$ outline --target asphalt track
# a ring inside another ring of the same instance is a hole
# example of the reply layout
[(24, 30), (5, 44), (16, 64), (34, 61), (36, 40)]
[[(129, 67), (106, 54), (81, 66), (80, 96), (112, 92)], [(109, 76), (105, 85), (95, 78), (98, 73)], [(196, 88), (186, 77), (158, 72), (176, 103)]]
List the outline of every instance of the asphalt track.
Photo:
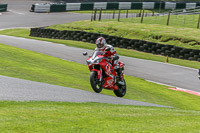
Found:
[[(91, 14), (83, 14), (66, 12), (52, 13), (39, 13), (29, 12), (30, 8), (31, 10), (31, 5), (37, 3), (49, 3), (48, 1), (32, 0), (1, 0), (0, 3), (4, 3), (8, 4), (8, 12), (3, 12), (0, 18), (0, 29), (4, 28), (25, 27), (41, 27), (58, 24), (67, 23), (82, 20), (86, 20), (91, 19)], [(102, 19), (112, 19), (113, 15), (114, 14), (103, 14), (102, 17)], [(129, 17), (133, 17), (137, 15), (135, 14), (130, 14), (129, 12)], [(126, 14), (121, 14), (121, 18), (125, 18), (126, 16)], [(116, 12), (115, 18), (117, 18), (117, 14), (118, 15)], [(100, 14), (97, 14), (97, 20), (99, 16), (98, 15)]]
[[(5, 100), (28, 101), (56, 101), (79, 102), (95, 102), (116, 104), (120, 104), (142, 106), (167, 107), (165, 106), (148, 103), (132, 100), (99, 94), (94, 93), (76, 89), (65, 87), (52, 85), (25, 80), (14, 78), (4, 76), (0, 76), (0, 100)], [(32, 4), (39, 3), (44, 3), (45, 1), (21, 0), (3, 0), (0, 2), (8, 4), (8, 12), (2, 12), (0, 20), (0, 29), (12, 28), (19, 27), (37, 27), (46, 26), (50, 25), (71, 22), (81, 20), (89, 19), (90, 15), (86, 14), (66, 13), (49, 13), (51, 14), (43, 13), (36, 13), (28, 12)], [(21, 41), (16, 44), (14, 38), (9, 37), (10, 39), (6, 38), (2, 38), (2, 43), (15, 45), (21, 42), (27, 46), (27, 40), (22, 38), (15, 38), (21, 40)], [(50, 53), (53, 48), (48, 50), (44, 47), (44, 54)], [(65, 53), (64, 58), (67, 57), (71, 53), (67, 53), (71, 50), (67, 51), (62, 51), (62, 53)], [(33, 46), (38, 43), (33, 40), (28, 40), (28, 43), (32, 41)], [(31, 48), (34, 48), (30, 45), (30, 50), (35, 51), (40, 52), (38, 48), (35, 50)], [(73, 57), (70, 58), (67, 59), (73, 61)], [(63, 54), (61, 56), (55, 56), (62, 58)], [(3, 42), (7, 40), (9, 42)], [(77, 48), (71, 48), (75, 50)], [(6, 37), (5, 35), (1, 37)], [(43, 42), (48, 43), (49, 42)]]
[(80, 20), (85, 20), (90, 19), (91, 15), (89, 14), (80, 14), (64, 12), (58, 13), (39, 13), (29, 12), (30, 8), (31, 10), (31, 5), (37, 3), (48, 3), (48, 1), (30, 0), (1, 0), (0, 3), (4, 3), (8, 4), (8, 12), (2, 12), (2, 14), (0, 17), (0, 29), (4, 28), (21, 27), (39, 27), (52, 25), (57, 24), (67, 23)]
[[(163, 63), (149, 61), (138, 59), (126, 57), (119, 58), (126, 64), (126, 70), (125, 74), (138, 77), (157, 82), (167, 84), (178, 87), (188, 89), (195, 91), (200, 91), (200, 83), (197, 77), (197, 70)], [(32, 3), (37, 3), (39, 2), (28, 0), (22, 0), (17, 2), (13, 2), (14, 0), (6, 0), (6, 2), (1, 2), (10, 4), (9, 12), (3, 13), (0, 17), (1, 20), (0, 25), (0, 29), (10, 28), (15, 27), (25, 27), (46, 26), (54, 24), (64, 23), (71, 22), (79, 20), (90, 19), (90, 15), (77, 14), (67, 13), (49, 13), (51, 14), (32, 13), (27, 11)], [(31, 50), (49, 55), (76, 62), (80, 63), (85, 64), (86, 57), (81, 56), (83, 51), (88, 51), (90, 55), (92, 51), (77, 48), (67, 47), (63, 45), (47, 42), (28, 39), (18, 38), (0, 35), (0, 43)], [(1, 96), (0, 96), (2, 100), (23, 100), (35, 100), (29, 96), (33, 96), (41, 93), (36, 93), (33, 88), (28, 90), (33, 92), (28, 94), (25, 90), (21, 90), (18, 88), (27, 88), (26, 83), (18, 82), (19, 80), (12, 78), (12, 80), (7, 77), (1, 76), (1, 84), (0, 88)], [(42, 91), (47, 93), (46, 97), (53, 98), (53, 93), (47, 88)], [(23, 93), (24, 91), (26, 98), (20, 96), (19, 93)], [(113, 102), (115, 105), (115, 100), (105, 100), (105, 102)], [(94, 102), (100, 102), (105, 98), (101, 98), (97, 101), (94, 100)], [(145, 103), (146, 106), (151, 106), (152, 104)], [(77, 99), (77, 97), (73, 97), (70, 99)], [(68, 96), (63, 95), (63, 99)], [(21, 87), (15, 87), (16, 84)], [(11, 89), (5, 89), (6, 86)], [(102, 95), (93, 93), (91, 94), (98, 95)], [(122, 100), (122, 98), (114, 98)], [(42, 100), (42, 98), (38, 98), (38, 100)], [(82, 95), (77, 94), (78, 97)], [(14, 79), (16, 82), (12, 82)], [(29, 82), (28, 80), (23, 82)], [(42, 89), (39, 86), (38, 89)], [(12, 98), (13, 95), (16, 98)], [(136, 105), (135, 103), (131, 105)], [(19, 99), (16, 97), (19, 96)], [(23, 4), (23, 6), (20, 5)], [(79, 92), (82, 93), (82, 91)]]
[[(166, 106), (165, 106), (138, 101), (115, 97), (116, 96), (109, 96), (81, 90), (71, 88), (52, 85), (25, 80), (14, 78), (4, 76), (0, 76), (0, 100), (5, 100), (28, 101), (56, 101), (79, 102), (98, 102), (102, 103), (121, 104), (128, 105), (145, 106), (164, 107), (168, 107)], [(49, 55), (68, 60), (75, 62), (80, 62), (80, 59), (83, 64), (85, 64), (86, 57), (82, 56), (82, 52), (86, 50), (84, 49), (76, 48), (72, 47), (68, 47), (64, 45), (47, 42), (21, 38), (6, 36), (0, 35), (2, 37), (8, 37), (1, 40), (0, 42), (3, 42), (2, 41), (6, 44), (3, 40), (9, 40), (8, 44), (13, 44), (10, 46), (13, 46), (30, 50)], [(88, 50), (89, 54), (93, 52)]]
[[(198, 76), (197, 69), (193, 69), (179, 66), (173, 65), (166, 63), (162, 63), (158, 62), (139, 59), (121, 56), (120, 55), (120, 60), (122, 61), (126, 64), (125, 67), (125, 74), (142, 78), (148, 80), (173, 86), (194, 91), (200, 92), (200, 82), (198, 78)], [(87, 57), (85, 57), (81, 54), (85, 51), (87, 51), (89, 55), (91, 55), (93, 51), (84, 49), (65, 46), (65, 45), (48, 42), (22, 38), (6, 36), (4, 35), (0, 35), (0, 43), (6, 44), (12, 46), (30, 50), (33, 51), (41, 53), (71, 61), (83, 64), (86, 64), (85, 60), (86, 62)]]
[[(165, 107), (169, 108), (166, 106), (148, 103), (132, 100), (105, 95), (81, 90), (77, 89), (59, 86), (42, 83), (31, 81), (13, 78), (10, 77), (0, 76), (0, 85), (1, 83), (0, 92), (0, 100), (30, 101), (58, 101), (79, 102), (77, 103), (90, 102), (97, 102), (101, 103), (120, 104), (129, 105), (144, 106)], [(9, 84), (7, 84), (7, 81), (9, 81)]]

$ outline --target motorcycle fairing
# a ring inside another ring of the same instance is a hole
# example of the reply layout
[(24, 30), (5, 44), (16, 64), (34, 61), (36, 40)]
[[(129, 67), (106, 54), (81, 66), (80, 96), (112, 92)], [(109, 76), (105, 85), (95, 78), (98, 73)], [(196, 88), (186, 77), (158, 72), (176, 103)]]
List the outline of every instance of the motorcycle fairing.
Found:
[(109, 63), (102, 65), (102, 69), (104, 70), (106, 75), (109, 76), (113, 76), (111, 75), (116, 76), (116, 72), (114, 70), (113, 66)]
[(103, 80), (106, 81), (103, 85), (103, 89), (104, 88), (116, 90), (118, 89), (117, 85), (112, 86), (114, 85), (112, 84), (116, 84), (114, 83), (114, 79), (111, 77), (107, 77)]

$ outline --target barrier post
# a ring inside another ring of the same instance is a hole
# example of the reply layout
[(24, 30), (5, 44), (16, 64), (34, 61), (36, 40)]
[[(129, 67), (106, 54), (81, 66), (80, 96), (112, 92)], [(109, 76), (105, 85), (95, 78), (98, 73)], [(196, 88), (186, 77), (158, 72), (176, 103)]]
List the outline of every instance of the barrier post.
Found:
[(152, 16), (154, 16), (154, 11), (153, 9)]
[(170, 12), (169, 10), (167, 22), (167, 27), (169, 25), (170, 17)]
[(128, 18), (128, 9), (126, 13), (126, 18)]
[(97, 9), (95, 7), (94, 16), (93, 20), (96, 21), (96, 17)]
[(143, 11), (141, 19), (141, 23), (143, 23), (144, 12), (144, 8)]
[(91, 13), (91, 23), (93, 20), (93, 10)]
[(113, 20), (115, 17), (115, 8), (113, 11)]
[(141, 17), (141, 11), (143, 10), (140, 10), (138, 18), (139, 17)]
[(199, 29), (200, 23), (200, 13), (199, 15), (198, 24), (197, 25), (197, 29)]
[(102, 9), (101, 7), (99, 14), (99, 21), (101, 21)]
[(119, 8), (118, 19), (118, 23), (120, 20), (120, 14), (121, 10)]

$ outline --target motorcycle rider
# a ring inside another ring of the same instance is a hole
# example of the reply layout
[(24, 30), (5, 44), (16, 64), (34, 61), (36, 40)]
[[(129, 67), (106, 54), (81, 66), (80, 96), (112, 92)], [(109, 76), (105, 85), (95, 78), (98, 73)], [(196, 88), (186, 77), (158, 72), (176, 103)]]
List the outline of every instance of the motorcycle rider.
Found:
[[(114, 49), (115, 48), (111, 45), (109, 45), (105, 42), (107, 41), (102, 37), (99, 37), (96, 41), (97, 48), (96, 46), (95, 51), (103, 51), (105, 53), (105, 57), (109, 57), (107, 58), (110, 59), (110, 62), (114, 68), (117, 73), (119, 77), (119, 82), (117, 83), (122, 84), (124, 83), (122, 78), (121, 80), (121, 78), (122, 70), (120, 69), (118, 61), (119, 57)], [(116, 80), (115, 78), (115, 82), (116, 84)]]

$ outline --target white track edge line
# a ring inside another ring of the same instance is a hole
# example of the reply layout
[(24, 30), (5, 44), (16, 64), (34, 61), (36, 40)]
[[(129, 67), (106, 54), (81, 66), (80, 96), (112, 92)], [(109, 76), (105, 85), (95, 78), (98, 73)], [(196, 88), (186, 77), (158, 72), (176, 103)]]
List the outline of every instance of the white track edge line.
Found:
[(172, 87), (173, 87), (179, 90), (190, 91), (197, 93), (199, 93), (200, 95), (200, 92), (195, 91), (182, 88), (174, 86), (167, 84), (157, 82), (149, 80), (146, 80), (146, 81), (158, 84), (167, 86)]

